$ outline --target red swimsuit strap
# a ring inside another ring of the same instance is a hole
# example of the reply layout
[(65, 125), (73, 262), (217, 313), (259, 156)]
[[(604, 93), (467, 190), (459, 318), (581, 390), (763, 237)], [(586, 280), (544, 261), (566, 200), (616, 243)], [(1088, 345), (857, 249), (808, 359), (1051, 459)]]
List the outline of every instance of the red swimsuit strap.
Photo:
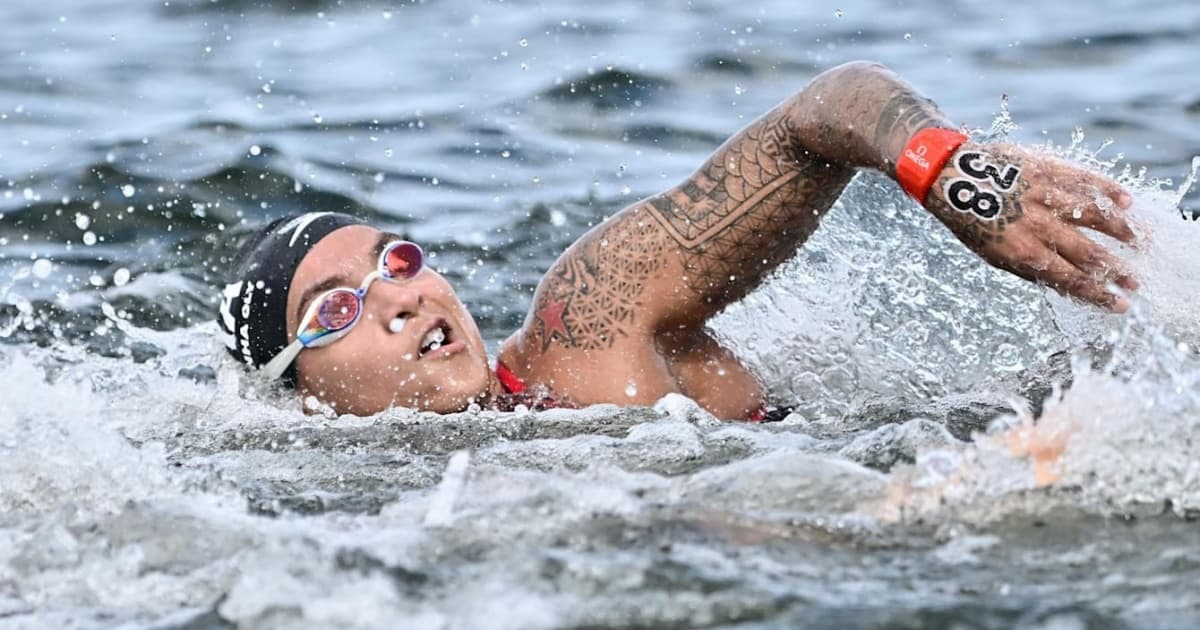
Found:
[(523, 393), (526, 388), (525, 383), (506, 366), (497, 360), (496, 369), (496, 375), (506, 393), (513, 394)]
[[(495, 372), (501, 385), (507, 394), (519, 394), (524, 393), (527, 387), (523, 380), (514, 373), (505, 365), (501, 362), (497, 361)], [(770, 414), (764, 404), (760, 406), (752, 412), (746, 420), (752, 423), (758, 423), (770, 419)]]

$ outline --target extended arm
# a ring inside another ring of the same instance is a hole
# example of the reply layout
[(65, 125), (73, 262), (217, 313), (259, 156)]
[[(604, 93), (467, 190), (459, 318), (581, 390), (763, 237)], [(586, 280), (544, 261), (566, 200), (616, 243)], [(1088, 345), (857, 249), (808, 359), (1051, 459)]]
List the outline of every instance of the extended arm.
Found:
[[(526, 342), (542, 353), (557, 345), (564, 349), (606, 350), (622, 339), (682, 328), (697, 328), (713, 314), (750, 291), (803, 244), (859, 167), (873, 168), (895, 176), (895, 161), (912, 135), (922, 128), (952, 126), (934, 105), (881, 65), (858, 62), (834, 68), (725, 142), (703, 166), (679, 186), (631, 206), (582, 237), (557, 262), (540, 285), (524, 329)], [(1108, 253), (1074, 229), (1084, 225), (1130, 241), (1132, 234), (1117, 210), (1128, 206), (1128, 196), (1112, 182), (1056, 160), (1006, 145), (967, 145), (961, 150), (978, 152), (997, 168), (1017, 165), (1020, 175), (1006, 190), (995, 190), (1004, 210), (988, 218), (946, 201), (945, 185), (960, 175), (956, 160), (949, 162), (924, 204), (963, 241), (992, 264), (1101, 305), (1120, 307), (1103, 286), (1109, 278), (1130, 289), (1136, 286)]]
[[(1060, 292), (1119, 312), (1127, 309), (1127, 302), (1107, 289), (1109, 281), (1126, 290), (1137, 290), (1138, 284), (1116, 257), (1077, 229), (1083, 226), (1127, 243), (1136, 241), (1123, 213), (1131, 206), (1131, 195), (1109, 179), (1047, 155), (1035, 153), (1014, 145), (983, 145), (967, 143), (951, 156), (922, 203), (969, 247), (989, 263), (1031, 281), (1044, 282)], [(895, 178), (897, 162), (909, 140), (921, 129), (952, 127), (934, 105), (880, 65), (854, 62), (821, 75), (795, 100), (795, 125), (804, 148), (840, 163), (875, 168)]]

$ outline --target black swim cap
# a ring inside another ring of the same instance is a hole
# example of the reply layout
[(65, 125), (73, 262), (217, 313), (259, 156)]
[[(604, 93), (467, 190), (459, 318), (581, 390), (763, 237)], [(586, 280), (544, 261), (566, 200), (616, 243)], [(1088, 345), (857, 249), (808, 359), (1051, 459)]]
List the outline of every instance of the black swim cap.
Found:
[[(339, 228), (365, 222), (348, 214), (328, 212), (312, 212), (278, 219), (251, 235), (241, 246), (234, 260), (230, 281), (223, 289), (218, 321), (225, 335), (225, 346), (234, 357), (253, 369), (261, 368), (287, 346), (286, 309), (291, 281), (298, 266), (306, 254), (323, 238)], [(281, 382), (290, 387), (295, 385), (295, 364), (281, 377)]]

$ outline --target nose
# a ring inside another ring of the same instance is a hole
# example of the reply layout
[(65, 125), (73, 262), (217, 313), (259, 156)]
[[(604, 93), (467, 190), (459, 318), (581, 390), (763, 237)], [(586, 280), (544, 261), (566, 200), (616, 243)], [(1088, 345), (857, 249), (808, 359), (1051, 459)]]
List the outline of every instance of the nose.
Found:
[(385, 325), (393, 319), (399, 317), (406, 319), (414, 316), (419, 313), (425, 302), (424, 294), (418, 281), (402, 283), (396, 283), (385, 280), (377, 280), (369, 289), (365, 299), (368, 304), (367, 308), (381, 320)]

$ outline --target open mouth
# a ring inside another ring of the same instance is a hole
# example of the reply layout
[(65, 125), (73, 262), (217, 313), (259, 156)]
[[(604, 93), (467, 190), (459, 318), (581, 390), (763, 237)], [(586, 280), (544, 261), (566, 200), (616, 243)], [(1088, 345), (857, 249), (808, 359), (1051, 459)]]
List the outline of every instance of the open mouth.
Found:
[(421, 358), (430, 353), (440, 349), (453, 341), (451, 337), (451, 330), (444, 320), (439, 319), (432, 328), (427, 331), (421, 340), (417, 358)]

